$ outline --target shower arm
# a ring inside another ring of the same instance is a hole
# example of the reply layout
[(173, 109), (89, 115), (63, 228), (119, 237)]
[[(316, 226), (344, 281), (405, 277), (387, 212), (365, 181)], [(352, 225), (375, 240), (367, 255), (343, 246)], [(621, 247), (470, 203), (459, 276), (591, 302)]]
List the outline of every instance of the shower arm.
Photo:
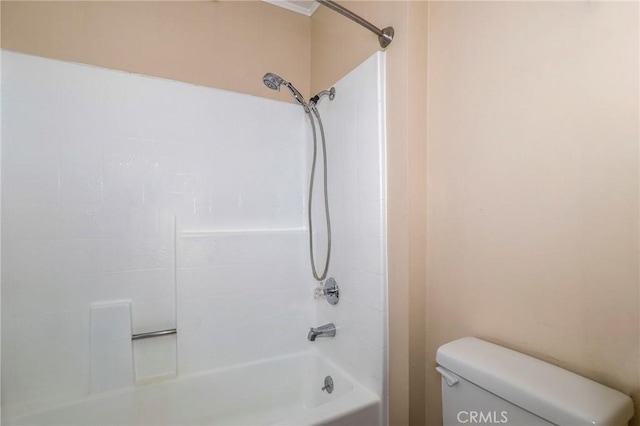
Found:
[(329, 88), (331, 89), (321, 91), (310, 99), (308, 103), (309, 107), (313, 109), (318, 103), (322, 97), (327, 96), (328, 96), (331, 101), (335, 98), (335, 92), (336, 92), (334, 87)]
[(392, 42), (394, 35), (394, 30), (391, 26), (381, 29), (380, 29), (358, 15), (331, 0), (315, 0), (316, 2), (325, 6), (335, 11), (357, 23), (377, 35), (381, 47), (385, 48)]

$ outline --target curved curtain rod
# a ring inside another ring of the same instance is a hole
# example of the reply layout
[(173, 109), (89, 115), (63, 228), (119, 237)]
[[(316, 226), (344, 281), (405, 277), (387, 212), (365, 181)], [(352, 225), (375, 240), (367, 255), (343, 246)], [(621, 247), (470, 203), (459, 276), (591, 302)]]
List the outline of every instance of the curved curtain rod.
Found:
[(316, 2), (329, 8), (339, 13), (364, 27), (378, 36), (379, 43), (382, 48), (386, 48), (392, 41), (394, 36), (394, 31), (393, 27), (388, 27), (380, 29), (358, 15), (331, 0), (315, 0)]

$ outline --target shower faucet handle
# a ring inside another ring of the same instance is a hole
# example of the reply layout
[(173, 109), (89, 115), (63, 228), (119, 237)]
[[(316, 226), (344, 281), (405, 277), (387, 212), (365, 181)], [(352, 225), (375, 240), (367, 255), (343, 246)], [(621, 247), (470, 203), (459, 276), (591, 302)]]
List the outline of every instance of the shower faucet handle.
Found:
[(314, 289), (314, 298), (319, 299), (323, 297), (326, 297), (327, 302), (332, 305), (338, 304), (339, 298), (339, 288), (334, 278), (330, 278), (325, 281), (324, 285), (320, 285)]

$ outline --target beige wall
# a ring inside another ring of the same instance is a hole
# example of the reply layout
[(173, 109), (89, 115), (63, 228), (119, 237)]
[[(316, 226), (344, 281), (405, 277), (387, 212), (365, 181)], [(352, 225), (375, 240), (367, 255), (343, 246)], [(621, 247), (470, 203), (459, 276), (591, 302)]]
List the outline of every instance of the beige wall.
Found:
[[(382, 1), (378, 2), (342, 2), (352, 10), (379, 27), (394, 26), (396, 37), (387, 50), (387, 193), (389, 313), (389, 332), (390, 360), (389, 364), (390, 420), (391, 425), (424, 425), (425, 307), (425, 224), (426, 178), (425, 174), (426, 110), (426, 44), (427, 2)], [(328, 87), (380, 48), (376, 36), (329, 9), (319, 8), (312, 17), (311, 55), (312, 59), (311, 76), (312, 92)]]
[(150, 1), (74, 1), (64, 2), (2, 1), (2, 48), (51, 58), (83, 63), (155, 76), (270, 98), (290, 101), (289, 93), (271, 91), (264, 86), (261, 79), (265, 72), (274, 72), (294, 83), (304, 96), (309, 96), (310, 54), (310, 18), (258, 1), (228, 2), (224, 1), (168, 2)]
[[(465, 335), (477, 336), (530, 354), (633, 395), (640, 414), (639, 221), (639, 26), (638, 3), (583, 2), (469, 3), (431, 3), (429, 26), (428, 203), (427, 412), (430, 426), (440, 422), (440, 379), (433, 369), (437, 346)], [(632, 424), (640, 424), (638, 414)]]
[(408, 98), (408, 178), (407, 183), (409, 203), (408, 213), (409, 253), (409, 334), (410, 338), (409, 351), (410, 372), (409, 391), (410, 402), (409, 419), (411, 425), (420, 426), (426, 424), (425, 409), (425, 371), (426, 343), (427, 339), (426, 328), (426, 219), (426, 201), (427, 197), (426, 182), (427, 94), (427, 41), (428, 2), (410, 2), (408, 13), (408, 39), (409, 47), (407, 92)]

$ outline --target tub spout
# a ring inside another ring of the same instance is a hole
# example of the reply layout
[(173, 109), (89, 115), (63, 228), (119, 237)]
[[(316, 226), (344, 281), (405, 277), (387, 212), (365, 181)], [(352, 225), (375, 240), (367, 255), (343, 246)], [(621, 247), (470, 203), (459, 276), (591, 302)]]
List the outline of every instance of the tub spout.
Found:
[(317, 337), (334, 337), (336, 333), (336, 328), (333, 323), (329, 323), (316, 328), (311, 327), (308, 336), (308, 341), (315, 341)]

